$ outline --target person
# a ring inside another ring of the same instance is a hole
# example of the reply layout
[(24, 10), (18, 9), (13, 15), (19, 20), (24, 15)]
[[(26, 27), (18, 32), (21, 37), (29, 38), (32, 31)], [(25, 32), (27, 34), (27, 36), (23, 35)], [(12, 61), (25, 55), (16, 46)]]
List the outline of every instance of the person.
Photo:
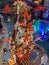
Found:
[(5, 18), (1, 15), (3, 14), (0, 14), (0, 21), (3, 21), (4, 19)]
[(2, 27), (3, 27), (1, 23), (0, 24), (0, 29), (2, 29)]
[(5, 62), (5, 56), (7, 51), (5, 47), (3, 50), (3, 54), (2, 59), (4, 65)]
[(3, 27), (1, 23), (0, 24), (0, 34), (2, 31), (2, 27)]
[(0, 34), (2, 31), (2, 27), (3, 27), (2, 23), (4, 19), (5, 18), (1, 15), (3, 14), (0, 14)]
[(7, 49), (5, 47), (3, 50), (3, 53), (6, 53), (7, 51)]
[(2, 23), (1, 22), (2, 22), (0, 17), (0, 27), (1, 29), (2, 27)]

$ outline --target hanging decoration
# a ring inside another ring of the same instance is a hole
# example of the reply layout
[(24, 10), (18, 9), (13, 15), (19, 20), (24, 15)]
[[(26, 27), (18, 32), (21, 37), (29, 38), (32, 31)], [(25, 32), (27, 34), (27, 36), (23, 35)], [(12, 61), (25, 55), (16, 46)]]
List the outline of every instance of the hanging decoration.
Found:
[(6, 14), (10, 14), (11, 13), (11, 9), (9, 5), (7, 5), (4, 7), (4, 11), (1, 13)]

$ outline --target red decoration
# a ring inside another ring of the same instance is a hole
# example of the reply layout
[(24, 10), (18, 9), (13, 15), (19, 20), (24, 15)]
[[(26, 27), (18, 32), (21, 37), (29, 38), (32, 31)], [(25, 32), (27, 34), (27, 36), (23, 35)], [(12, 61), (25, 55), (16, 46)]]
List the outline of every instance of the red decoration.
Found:
[(25, 38), (23, 39), (28, 40), (28, 34), (23, 37)]
[(25, 11), (23, 15), (25, 17), (27, 17), (29, 15), (28, 11)]
[(28, 28), (30, 26), (32, 26), (32, 22), (28, 22), (28, 26), (27, 24)]
[(24, 18), (25, 16), (27, 20), (30, 21), (31, 17), (31, 16), (28, 11), (25, 11), (22, 15)]
[(24, 49), (28, 50), (30, 48), (28, 46)]
[(37, 6), (35, 9), (35, 11), (45, 11), (45, 7), (41, 6)]
[(11, 9), (10, 9), (9, 5), (6, 5), (4, 8), (4, 9), (3, 13), (6, 14), (10, 14), (11, 13)]
[(25, 54), (21, 57), (22, 58), (18, 57), (20, 61), (24, 59), (27, 59), (29, 56), (29, 54)]
[(27, 18), (28, 21), (30, 21), (31, 17), (31, 15), (28, 15)]
[(29, 54), (24, 54), (24, 59), (27, 59), (29, 56)]
[(23, 20), (20, 25), (20, 27), (25, 27), (25, 22)]
[(31, 27), (30, 26), (29, 31), (34, 31), (34, 29), (35, 28)]

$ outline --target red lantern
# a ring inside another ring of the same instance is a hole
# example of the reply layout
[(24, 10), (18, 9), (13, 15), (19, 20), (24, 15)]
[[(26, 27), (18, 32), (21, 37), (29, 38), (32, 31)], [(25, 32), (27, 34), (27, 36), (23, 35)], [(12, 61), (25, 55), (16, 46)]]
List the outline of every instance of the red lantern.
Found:
[(28, 11), (25, 11), (23, 15), (25, 17), (27, 17), (29, 15)]
[(37, 6), (35, 9), (35, 11), (45, 11), (45, 7), (41, 6)]
[(10, 9), (9, 5), (6, 5), (4, 8), (5, 11), (2, 12), (5, 14), (10, 14), (11, 13), (11, 9)]

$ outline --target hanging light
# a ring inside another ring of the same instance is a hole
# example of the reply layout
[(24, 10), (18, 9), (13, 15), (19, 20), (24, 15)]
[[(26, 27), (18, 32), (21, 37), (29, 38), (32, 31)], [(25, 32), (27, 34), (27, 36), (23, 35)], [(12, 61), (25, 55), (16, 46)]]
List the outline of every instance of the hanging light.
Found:
[(44, 33), (43, 31), (41, 35), (44, 35)]

